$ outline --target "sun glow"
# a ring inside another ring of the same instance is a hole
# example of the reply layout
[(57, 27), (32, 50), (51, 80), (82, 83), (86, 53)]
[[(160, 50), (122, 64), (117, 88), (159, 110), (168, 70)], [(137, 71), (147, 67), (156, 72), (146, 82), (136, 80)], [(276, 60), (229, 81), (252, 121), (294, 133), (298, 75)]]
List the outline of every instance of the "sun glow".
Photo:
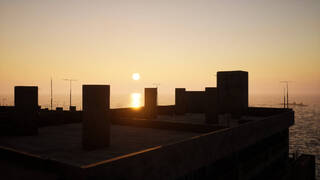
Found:
[(133, 73), (132, 75), (132, 79), (135, 80), (139, 80), (140, 78), (140, 74), (138, 73)]
[(131, 96), (131, 107), (136, 108), (140, 108), (141, 104), (141, 94), (139, 93), (132, 93)]

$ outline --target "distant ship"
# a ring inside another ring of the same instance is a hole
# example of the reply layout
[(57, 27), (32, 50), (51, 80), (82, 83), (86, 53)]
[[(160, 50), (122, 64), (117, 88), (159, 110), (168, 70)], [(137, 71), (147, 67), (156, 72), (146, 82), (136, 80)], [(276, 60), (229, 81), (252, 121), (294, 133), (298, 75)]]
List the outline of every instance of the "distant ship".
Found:
[(308, 105), (301, 103), (303, 102), (299, 103), (293, 102), (294, 103), (289, 103), (289, 105), (294, 106), (308, 106)]
[[(308, 106), (308, 105), (301, 103), (303, 102), (299, 103), (294, 102), (292, 103), (287, 104), (290, 106), (298, 106), (303, 107)], [(280, 105), (283, 105), (283, 103), (280, 103)]]

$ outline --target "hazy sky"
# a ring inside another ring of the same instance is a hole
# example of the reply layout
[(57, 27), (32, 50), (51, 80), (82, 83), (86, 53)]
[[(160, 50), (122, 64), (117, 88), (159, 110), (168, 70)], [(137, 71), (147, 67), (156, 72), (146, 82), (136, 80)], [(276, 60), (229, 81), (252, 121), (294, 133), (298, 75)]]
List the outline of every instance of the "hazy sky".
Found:
[[(0, 0), (0, 94), (12, 94), (14, 85), (39, 85), (39, 94), (46, 94), (50, 92), (50, 76), (54, 81), (55, 93), (68, 93), (68, 83), (61, 79), (66, 78), (71, 78), (79, 80), (73, 86), (76, 93), (81, 93), (81, 85), (87, 83), (104, 83), (111, 84), (113, 93), (127, 93), (135, 91), (143, 91), (143, 87), (149, 87), (156, 83), (160, 83), (160, 93), (174, 93), (174, 87), (183, 87), (194, 90), (200, 90), (216, 84), (215, 73), (220, 70), (245, 70), (249, 72), (250, 93), (282, 93), (282, 86), (278, 81), (285, 80), (295, 81), (291, 86), (292, 93), (305, 93), (320, 94), (320, 0), (253, 0), (249, 1), (235, 0), (144, 0), (100, 0), (76, 0), (72, 1), (64, 0)], [(139, 72), (142, 78), (135, 82), (130, 78), (133, 72)]]

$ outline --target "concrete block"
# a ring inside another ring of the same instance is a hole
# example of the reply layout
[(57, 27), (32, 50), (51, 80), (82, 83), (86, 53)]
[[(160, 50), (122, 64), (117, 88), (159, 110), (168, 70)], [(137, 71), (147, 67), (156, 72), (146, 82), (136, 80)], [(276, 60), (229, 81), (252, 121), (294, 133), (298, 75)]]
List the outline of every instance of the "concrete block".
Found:
[(38, 133), (38, 129), (36, 121), (37, 121), (38, 117), (38, 113), (40, 109), (38, 103), (38, 87), (36, 86), (15, 86), (14, 91), (14, 100), (16, 112), (14, 118), (13, 124), (14, 124), (15, 129), (13, 130), (15, 135), (37, 135)]
[(56, 111), (59, 112), (63, 112), (63, 107), (56, 107)]
[(156, 118), (157, 116), (157, 88), (145, 88), (145, 106), (144, 104), (145, 116), (147, 118)]
[(83, 85), (83, 109), (82, 140), (83, 148), (87, 150), (92, 150), (109, 146), (110, 144), (110, 119), (108, 115), (110, 107), (110, 85)]
[(186, 94), (186, 89), (184, 88), (176, 88), (175, 91), (175, 113), (179, 115), (182, 115), (186, 113), (187, 103), (186, 96), (185, 92)]
[(15, 108), (19, 111), (25, 111), (29, 112), (34, 111), (38, 111), (38, 88), (37, 86), (15, 86), (14, 91), (14, 100)]
[(218, 93), (217, 88), (210, 87), (206, 87), (208, 88), (205, 88), (205, 94), (206, 100), (205, 113), (206, 123), (211, 124), (218, 124)]
[(219, 114), (224, 114), (229, 113), (236, 117), (238, 117), (246, 113), (248, 108), (248, 72), (242, 71), (221, 71), (217, 73), (217, 78), (218, 98), (219, 110)]
[(71, 112), (75, 112), (76, 110), (76, 106), (70, 106), (69, 109)]

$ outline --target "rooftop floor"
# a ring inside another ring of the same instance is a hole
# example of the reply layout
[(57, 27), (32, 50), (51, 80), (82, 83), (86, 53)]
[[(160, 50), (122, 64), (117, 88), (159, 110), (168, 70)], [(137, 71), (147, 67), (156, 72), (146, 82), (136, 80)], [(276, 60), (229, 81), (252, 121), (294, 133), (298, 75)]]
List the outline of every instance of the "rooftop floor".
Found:
[(71, 124), (39, 128), (39, 136), (8, 137), (0, 137), (0, 145), (8, 148), (12, 148), (16, 150), (33, 154), (43, 157), (73, 165), (79, 166), (86, 165), (109, 159), (143, 150), (161, 145), (169, 144), (199, 135), (200, 133), (189, 132), (169, 130), (146, 128), (133, 127), (129, 126), (113, 125), (111, 127), (111, 143), (110, 147), (92, 151), (86, 151), (82, 149), (81, 133), (82, 125), (81, 123), (77, 124)]
[[(155, 119), (153, 119), (159, 121), (172, 122), (181, 123), (196, 124), (200, 124), (207, 125), (206, 120), (205, 114), (203, 113), (187, 113), (183, 115), (172, 115), (174, 116), (166, 115), (157, 115), (159, 116)], [(233, 122), (237, 122), (241, 120), (251, 121), (258, 120), (265, 118), (266, 117), (250, 116), (243, 116), (240, 118), (232, 118), (230, 117), (226, 119), (227, 118), (220, 117), (218, 121), (220, 122), (220, 125), (224, 125), (224, 123), (228, 121)]]

